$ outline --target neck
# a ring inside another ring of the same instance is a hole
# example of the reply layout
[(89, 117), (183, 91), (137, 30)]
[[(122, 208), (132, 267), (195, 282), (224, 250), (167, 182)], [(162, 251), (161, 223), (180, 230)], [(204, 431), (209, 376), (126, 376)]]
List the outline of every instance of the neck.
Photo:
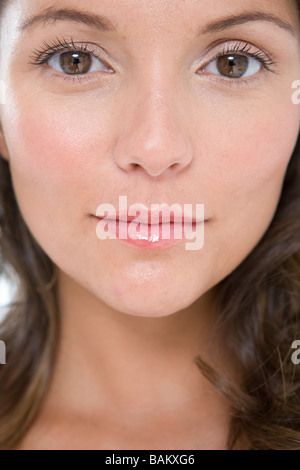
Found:
[(199, 353), (203, 359), (208, 358), (213, 333), (212, 302), (212, 291), (206, 294), (186, 309), (167, 316), (156, 318), (147, 318), (128, 315), (112, 309), (60, 271), (58, 289), (62, 329), (61, 342), (50, 395), (50, 404), (53, 399), (64, 409), (79, 410), (92, 416), (115, 413), (127, 420), (139, 415), (143, 420), (160, 412), (183, 412), (190, 417), (211, 415), (224, 407), (224, 402), (201, 373), (193, 361)]

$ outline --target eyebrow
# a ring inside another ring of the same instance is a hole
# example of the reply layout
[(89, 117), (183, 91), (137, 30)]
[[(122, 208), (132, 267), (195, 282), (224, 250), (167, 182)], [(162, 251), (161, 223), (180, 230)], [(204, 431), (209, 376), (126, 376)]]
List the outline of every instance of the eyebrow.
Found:
[(107, 18), (100, 15), (68, 8), (58, 9), (51, 7), (45, 10), (39, 14), (34, 16), (27, 19), (21, 24), (19, 28), (22, 32), (28, 29), (37, 24), (55, 23), (58, 21), (75, 21), (84, 24), (102, 31), (116, 31), (116, 26)]
[(288, 23), (284, 21), (278, 17), (270, 13), (256, 12), (247, 12), (236, 15), (232, 15), (228, 17), (222, 18), (206, 25), (199, 32), (199, 34), (217, 32), (219, 32), (232, 27), (246, 23), (260, 21), (271, 22), (289, 32), (294, 36), (296, 36), (296, 30)]
[[(75, 9), (65, 8), (57, 9), (51, 6), (39, 14), (26, 19), (19, 27), (20, 31), (22, 32), (37, 24), (55, 23), (58, 21), (64, 21), (68, 20), (84, 24), (102, 31), (113, 32), (117, 30), (117, 26), (107, 18), (100, 15)], [(207, 24), (199, 30), (198, 35), (222, 31), (241, 24), (252, 22), (261, 21), (270, 22), (289, 32), (294, 36), (296, 36), (296, 30), (288, 23), (270, 13), (256, 12), (247, 12), (239, 14), (235, 14), (217, 20)]]

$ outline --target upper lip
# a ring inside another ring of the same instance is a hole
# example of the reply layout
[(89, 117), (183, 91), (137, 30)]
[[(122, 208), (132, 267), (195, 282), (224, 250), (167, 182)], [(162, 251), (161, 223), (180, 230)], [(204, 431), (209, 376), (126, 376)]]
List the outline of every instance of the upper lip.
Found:
[[(130, 222), (134, 220), (138, 217), (140, 223), (150, 225), (152, 219), (154, 224), (158, 219), (160, 224), (162, 221), (162, 215), (157, 219), (157, 215), (161, 212), (159, 209), (155, 210), (145, 210), (145, 208), (141, 208), (141, 212), (133, 216), (128, 214), (128, 212), (117, 212), (115, 217), (107, 216), (96, 216), (102, 219), (105, 217), (111, 220), (121, 221), (125, 221)], [(183, 210), (181, 211), (175, 210), (174, 212), (170, 210), (170, 214), (166, 211), (166, 224), (170, 219), (170, 222), (182, 223), (200, 223), (204, 221), (204, 218), (200, 219), (195, 217), (190, 213), (186, 213), (188, 212)], [(136, 204), (134, 209), (138, 210)]]

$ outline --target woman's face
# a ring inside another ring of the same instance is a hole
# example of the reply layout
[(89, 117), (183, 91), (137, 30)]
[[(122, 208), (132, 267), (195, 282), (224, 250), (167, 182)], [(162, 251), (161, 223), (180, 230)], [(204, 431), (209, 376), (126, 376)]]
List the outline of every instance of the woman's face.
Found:
[[(142, 316), (164, 316), (186, 308), (235, 269), (257, 244), (267, 229), (275, 213), (288, 163), (296, 142), (299, 128), (300, 108), (292, 103), (292, 82), (300, 78), (299, 28), (296, 2), (287, 0), (185, 0), (86, 0), (81, 6), (76, 0), (11, 0), (4, 11), (1, 26), (1, 78), (6, 84), (6, 102), (1, 107), (2, 138), (1, 149), (3, 156), (9, 160), (15, 191), (22, 214), (32, 234), (63, 273), (109, 307), (130, 314)], [(127, 196), (128, 205), (139, 203), (151, 208), (151, 204), (193, 204), (205, 204), (204, 247), (199, 250), (187, 250), (184, 240), (161, 249), (143, 249), (115, 239), (100, 240), (96, 234), (96, 211), (99, 204), (110, 203), (118, 210), (120, 195)], [(74, 73), (72, 48), (80, 53), (80, 68)], [(109, 24), (95, 20), (95, 14), (109, 18)], [(39, 15), (46, 13), (52, 17), (43, 21)]]

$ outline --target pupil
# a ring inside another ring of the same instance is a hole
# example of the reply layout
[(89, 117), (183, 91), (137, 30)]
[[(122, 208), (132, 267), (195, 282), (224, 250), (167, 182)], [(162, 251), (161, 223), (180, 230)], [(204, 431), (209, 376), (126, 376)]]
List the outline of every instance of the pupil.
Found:
[(228, 57), (230, 67), (234, 67), (235, 64), (234, 57)]

